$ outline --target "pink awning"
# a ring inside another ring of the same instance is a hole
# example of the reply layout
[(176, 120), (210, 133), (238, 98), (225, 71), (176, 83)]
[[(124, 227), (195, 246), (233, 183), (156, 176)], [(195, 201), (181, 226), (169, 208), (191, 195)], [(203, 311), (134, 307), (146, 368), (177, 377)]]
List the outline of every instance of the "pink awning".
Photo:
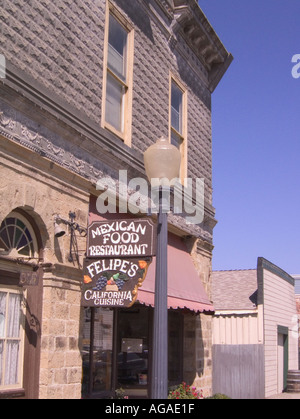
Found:
[[(192, 311), (199, 312), (214, 312), (214, 308), (207, 295), (201, 280), (195, 268), (191, 257), (182, 241), (179, 237), (170, 234), (168, 248), (168, 308), (180, 309), (186, 308)], [(154, 257), (147, 273), (146, 278), (138, 292), (138, 302), (148, 305), (154, 306), (155, 273), (156, 258)]]

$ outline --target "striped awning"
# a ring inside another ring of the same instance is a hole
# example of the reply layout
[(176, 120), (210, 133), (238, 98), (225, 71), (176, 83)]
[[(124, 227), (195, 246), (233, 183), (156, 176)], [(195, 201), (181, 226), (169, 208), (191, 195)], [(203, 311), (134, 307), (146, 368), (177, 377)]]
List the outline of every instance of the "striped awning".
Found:
[[(212, 303), (209, 299), (203, 285), (202, 281), (197, 272), (191, 257), (187, 250), (183, 241), (178, 237), (169, 233), (168, 256), (168, 307), (175, 309), (188, 309), (195, 312), (214, 312), (214, 308)], [(154, 306), (155, 274), (156, 258), (154, 257), (147, 273), (146, 278), (138, 292), (138, 301), (149, 306)]]

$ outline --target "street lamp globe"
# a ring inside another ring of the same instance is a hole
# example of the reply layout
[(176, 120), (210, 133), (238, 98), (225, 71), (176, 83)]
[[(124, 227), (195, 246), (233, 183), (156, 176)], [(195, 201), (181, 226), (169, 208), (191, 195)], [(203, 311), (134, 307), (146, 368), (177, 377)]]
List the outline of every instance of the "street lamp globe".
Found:
[(144, 154), (144, 162), (146, 174), (150, 182), (154, 186), (173, 186), (176, 180), (179, 176), (181, 160), (181, 154), (178, 148), (171, 144), (165, 137), (161, 137), (157, 142), (148, 148)]

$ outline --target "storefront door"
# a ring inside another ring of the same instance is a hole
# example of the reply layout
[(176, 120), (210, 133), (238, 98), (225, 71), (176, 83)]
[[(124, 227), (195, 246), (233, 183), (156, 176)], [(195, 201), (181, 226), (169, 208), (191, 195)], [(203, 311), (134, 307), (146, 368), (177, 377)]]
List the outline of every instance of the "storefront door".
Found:
[(117, 384), (118, 388), (122, 388), (126, 394), (136, 396), (147, 397), (147, 392), (149, 376), (149, 339), (150, 309), (142, 306), (137, 306), (127, 310), (120, 310), (118, 314), (118, 332), (117, 349), (118, 353), (117, 360)]
[[(108, 398), (123, 394), (132, 398), (148, 398), (151, 379), (151, 339), (153, 308), (137, 304), (131, 308), (127, 309), (89, 308), (84, 308), (83, 341), (82, 349), (83, 367), (82, 394), (86, 398)], [(180, 310), (169, 310), (169, 325), (168, 329), (169, 347), (169, 386), (178, 384), (182, 381), (183, 363), (183, 316)]]
[(130, 309), (110, 309), (102, 308), (96, 309), (84, 308), (83, 340), (83, 372), (82, 391), (84, 397), (98, 398), (114, 396), (116, 391), (120, 394), (122, 389), (126, 395), (137, 397), (147, 397), (149, 376), (148, 366), (149, 362), (149, 333), (151, 321), (151, 312), (149, 308), (138, 305)]
[(82, 392), (84, 397), (100, 397), (98, 396), (108, 397), (112, 391), (113, 352), (114, 310), (101, 308), (97, 309), (84, 308), (84, 315), (82, 351), (83, 367)]

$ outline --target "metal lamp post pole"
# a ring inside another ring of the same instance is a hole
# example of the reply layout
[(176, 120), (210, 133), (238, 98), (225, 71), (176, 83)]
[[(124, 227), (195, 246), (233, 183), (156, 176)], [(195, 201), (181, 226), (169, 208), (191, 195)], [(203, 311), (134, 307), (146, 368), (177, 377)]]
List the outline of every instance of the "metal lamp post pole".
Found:
[[(179, 176), (181, 160), (181, 154), (178, 148), (171, 144), (167, 138), (161, 137), (145, 151), (144, 156), (145, 171), (152, 186), (159, 184), (162, 185), (168, 185), (167, 190), (162, 186), (159, 187), (159, 203), (158, 220), (157, 241), (156, 264), (155, 295), (155, 301), (153, 331), (152, 375), (151, 386), (151, 397), (154, 399), (167, 399), (168, 393), (168, 306), (167, 291), (168, 287), (167, 280), (167, 257), (168, 235), (168, 217), (167, 213), (170, 208), (170, 187)], [(168, 193), (168, 201), (166, 198), (166, 193)], [(168, 180), (167, 184), (164, 180)]]
[(168, 313), (167, 290), (167, 256), (168, 234), (168, 216), (166, 211), (163, 207), (163, 195), (162, 186), (159, 189), (159, 207), (158, 220), (157, 243), (156, 269), (155, 292), (155, 305), (154, 312), (153, 335), (152, 373), (151, 396), (152, 399), (167, 399), (168, 393)]

